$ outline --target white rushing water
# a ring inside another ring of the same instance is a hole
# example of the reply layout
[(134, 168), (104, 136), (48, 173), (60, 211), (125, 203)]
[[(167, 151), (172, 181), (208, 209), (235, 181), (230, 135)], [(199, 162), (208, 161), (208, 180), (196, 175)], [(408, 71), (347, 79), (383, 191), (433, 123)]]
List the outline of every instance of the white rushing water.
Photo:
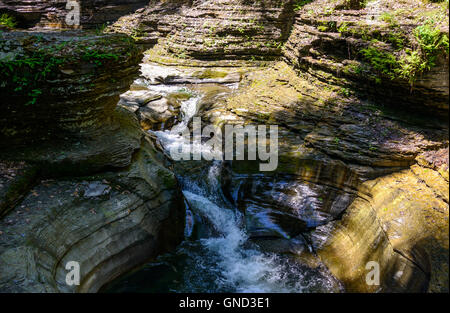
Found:
[(283, 265), (281, 261), (276, 255), (266, 254), (256, 249), (249, 248), (244, 246), (248, 239), (247, 235), (244, 230), (239, 227), (239, 222), (237, 217), (232, 210), (227, 209), (220, 207), (205, 197), (185, 190), (183, 193), (193, 209), (209, 220), (220, 235), (216, 237), (213, 237), (201, 240), (201, 244), (218, 260), (216, 267), (220, 271), (220, 275), (216, 281), (219, 289), (232, 290), (236, 292), (262, 293), (265, 292), (301, 292), (303, 289), (300, 279), (295, 285), (288, 285), (285, 278), (289, 273), (290, 269)]
[[(193, 232), (195, 216), (199, 216), (208, 226), (214, 229), (213, 233), (193, 243), (188, 243), (186, 255), (192, 260), (185, 269), (184, 280), (188, 286), (172, 290), (187, 292), (195, 291), (208, 292), (220, 291), (261, 293), (266, 292), (301, 292), (308, 288), (308, 283), (302, 279), (304, 272), (285, 258), (275, 254), (262, 252), (255, 245), (250, 243), (242, 221), (242, 215), (238, 210), (228, 203), (222, 193), (220, 183), (220, 174), (221, 162), (213, 161), (206, 176), (199, 178), (207, 188), (201, 188), (199, 182), (186, 178), (180, 178), (185, 198), (189, 208), (186, 215), (186, 229), (185, 234), (188, 238)], [(179, 134), (188, 128), (188, 124), (198, 111), (198, 106), (202, 96), (195, 93), (189, 100), (183, 101), (181, 106), (182, 116), (182, 121), (171, 130), (152, 132), (157, 136), (165, 150), (191, 144)], [(148, 85), (149, 89), (161, 93), (168, 93), (176, 91), (181, 87), (159, 85)], [(149, 67), (146, 72), (148, 77), (150, 71), (157, 72), (159, 68)], [(192, 147), (195, 150), (202, 149), (202, 145)]]
[[(286, 268), (280, 265), (278, 258), (274, 255), (265, 254), (255, 249), (243, 247), (249, 238), (240, 224), (240, 218), (237, 211), (222, 207), (213, 202), (221, 197), (219, 178), (221, 162), (214, 162), (210, 169), (207, 182), (218, 194), (201, 194), (201, 189), (194, 184), (186, 184), (183, 193), (191, 209), (197, 214), (207, 219), (219, 235), (209, 238), (199, 240), (206, 249), (208, 254), (217, 261), (215, 271), (219, 273), (216, 279), (217, 288), (239, 292), (298, 292), (303, 291), (299, 281), (296, 286), (286, 286), (283, 278), (286, 274)], [(179, 133), (186, 129), (190, 120), (195, 116), (201, 96), (198, 95), (182, 103), (181, 109), (183, 113), (183, 120), (171, 130), (159, 131), (154, 132), (158, 137), (166, 150), (183, 145), (191, 145)], [(187, 216), (188, 233), (192, 233), (192, 214), (189, 209)], [(194, 150), (202, 149), (202, 145), (193, 147)], [(159, 90), (164, 90), (160, 86)]]

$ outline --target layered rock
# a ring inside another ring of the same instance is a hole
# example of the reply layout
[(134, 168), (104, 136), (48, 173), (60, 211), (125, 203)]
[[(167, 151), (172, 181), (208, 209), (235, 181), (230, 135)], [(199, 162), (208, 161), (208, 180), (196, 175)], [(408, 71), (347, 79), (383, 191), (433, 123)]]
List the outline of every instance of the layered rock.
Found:
[[(389, 1), (367, 2), (366, 6), (357, 9), (343, 5), (346, 1), (341, 1), (331, 4), (327, 1), (317, 0), (305, 5), (297, 12), (290, 36), (283, 49), (285, 60), (296, 68), (309, 73), (323, 81), (330, 81), (344, 89), (358, 90), (362, 95), (380, 103), (401, 107), (407, 110), (412, 108), (416, 111), (430, 111), (438, 115), (448, 116), (449, 88), (449, 73), (448, 44), (437, 45), (438, 41), (448, 42), (448, 8), (443, 4), (426, 4), (420, 1), (407, 1), (401, 4)], [(432, 52), (422, 45), (435, 45)], [(427, 41), (432, 32), (434, 34), (433, 43)], [(422, 66), (426, 67), (424, 71), (417, 70)]]
[[(415, 1), (393, 2), (336, 1), (332, 3), (320, 0), (296, 3), (295, 21), (292, 2), (210, 1), (153, 1), (149, 6), (119, 20), (109, 30), (127, 33), (140, 43), (159, 44), (146, 54), (146, 61), (184, 66), (157, 77), (146, 76), (144, 66), (141, 80), (122, 96), (118, 108), (98, 119), (104, 125), (118, 125), (112, 116), (119, 117), (119, 127), (109, 129), (123, 140), (101, 135), (81, 157), (79, 148), (65, 149), (74, 152), (60, 156), (41, 150), (33, 155), (27, 152), (18, 159), (43, 158), (51, 164), (82, 164), (81, 168), (104, 168), (106, 154), (107, 165), (127, 168), (113, 174), (105, 173), (76, 182), (64, 181), (41, 184), (22, 203), (26, 211), (40, 193), (84, 190), (83, 200), (54, 204), (51, 196), (45, 197), (57, 218), (54, 226), (43, 222), (50, 213), (35, 213), (23, 222), (17, 216), (28, 213), (10, 212), (4, 222), (9, 235), (25, 229), (26, 241), (16, 235), (7, 238), (19, 248), (15, 249), (2, 240), (1, 257), (7, 265), (19, 255), (23, 261), (0, 273), (9, 278), (25, 278), (21, 283), (1, 282), (6, 290), (26, 290), (45, 287), (36, 280), (48, 283), (48, 290), (70, 291), (64, 284), (63, 265), (71, 256), (80, 258), (86, 279), (78, 291), (94, 291), (126, 269), (158, 253), (150, 238), (167, 236), (161, 226), (179, 212), (178, 194), (172, 180), (149, 175), (161, 165), (146, 142), (130, 166), (131, 151), (140, 148), (142, 135), (136, 126), (138, 120), (144, 129), (160, 129), (173, 123), (180, 113), (177, 93), (155, 94), (144, 86), (155, 84), (187, 85), (204, 96), (199, 105), (202, 121), (216, 125), (233, 124), (276, 124), (279, 128), (279, 165), (275, 172), (260, 172), (258, 161), (235, 161), (224, 164), (222, 180), (225, 195), (244, 213), (246, 225), (251, 237), (268, 250), (296, 254), (299, 261), (313, 267), (322, 262), (345, 286), (347, 291), (364, 292), (411, 291), (448, 292), (448, 121), (448, 52), (440, 46), (434, 60), (424, 72), (399, 73), (406, 56), (412, 58), (419, 47), (415, 34), (419, 25), (427, 25), (426, 16), (432, 15), (439, 19), (439, 40), (448, 37), (448, 10), (440, 5)], [(367, 266), (372, 260), (380, 264), (381, 280), (379, 286), (367, 285)], [(81, 119), (77, 126), (57, 129), (67, 131), (83, 129), (95, 139), (109, 127), (97, 128)], [(175, 163), (175, 169), (185, 175), (200, 175), (205, 163)], [(65, 233), (54, 242), (50, 242), (55, 229), (70, 224), (87, 226), (73, 229), (74, 239)], [(109, 204), (109, 199), (116, 200), (112, 215), (86, 210)], [(259, 69), (245, 66), (260, 65), (252, 55), (266, 61), (281, 56), (284, 60)], [(13, 194), (1, 204), (4, 213), (24, 197)], [(155, 185), (170, 190), (170, 209), (152, 202), (165, 202), (165, 193)], [(128, 266), (123, 251), (135, 251), (137, 257)], [(97, 151), (104, 139), (113, 144), (113, 150)], [(239, 81), (240, 88), (235, 94), (225, 84)], [(118, 216), (125, 224), (116, 228), (110, 216)], [(109, 253), (87, 255), (93, 246)], [(148, 247), (142, 255), (134, 249), (143, 243)], [(121, 198), (121, 187), (131, 192), (126, 199)], [(65, 206), (72, 208), (73, 213), (64, 218)], [(231, 70), (210, 66), (242, 66)], [(117, 234), (128, 231), (130, 235), (121, 240)], [(12, 186), (9, 177), (2, 184)], [(72, 72), (62, 67), (63, 75)], [(93, 215), (88, 221), (83, 213)], [(21, 139), (26, 132), (17, 131)], [(150, 166), (143, 160), (150, 157)]]
[(66, 16), (75, 8), (69, 1), (65, 0), (48, 1), (46, 0), (28, 1), (2, 0), (0, 3), (0, 12), (14, 16), (18, 23), (17, 28), (41, 27), (48, 28), (88, 28), (97, 27), (109, 22), (113, 22), (122, 16), (143, 7), (148, 4), (148, 0), (136, 0), (94, 1), (90, 0), (74, 1), (80, 6), (80, 25), (67, 25), (66, 20)]
[[(448, 247), (449, 243), (448, 222), (449, 211), (448, 206), (448, 148), (438, 152), (442, 156), (430, 164), (422, 155), (418, 158), (419, 163), (406, 170), (363, 183), (369, 194), (361, 195), (347, 210), (340, 222), (328, 225), (328, 229), (320, 228), (313, 233), (313, 242), (321, 258), (331, 271), (343, 279), (350, 291), (379, 291), (380, 287), (366, 285), (364, 267), (370, 260), (380, 263), (382, 282), (381, 291), (447, 292), (449, 284), (448, 277)], [(332, 235), (323, 237), (328, 231)], [(368, 253), (360, 253), (366, 249)], [(428, 155), (437, 153), (426, 153)]]
[[(163, 166), (161, 155), (155, 150), (150, 142), (144, 140), (140, 149), (130, 166), (119, 171), (109, 172), (83, 178), (42, 181), (32, 189), (12, 212), (0, 221), (0, 291), (5, 292), (96, 292), (106, 283), (163, 252), (173, 248), (183, 239), (184, 221), (184, 203), (175, 178), (172, 173)], [(80, 263), (80, 286), (67, 286), (66, 281), (66, 264), (71, 261)]]
[(1, 137), (2, 155), (10, 159), (49, 163), (53, 169), (58, 170), (57, 165), (67, 169), (73, 165), (76, 171), (93, 170), (110, 166), (123, 167), (129, 164), (132, 152), (139, 147), (141, 134), (126, 111), (115, 109), (120, 94), (129, 87), (138, 69), (137, 65), (142, 56), (141, 52), (126, 36), (108, 35), (103, 36), (85, 35), (76, 32), (60, 34), (56, 33), (24, 33), (12, 32), (2, 34), (4, 40), (1, 45), (2, 84), (0, 90), (3, 101), (0, 107), (1, 115)]
[(139, 11), (133, 15), (122, 18), (110, 28), (115, 31), (128, 33), (140, 42), (147, 43), (156, 43), (160, 40), (164, 51), (163, 56), (167, 58), (167, 53), (182, 58), (207, 59), (211, 60), (226, 59), (269, 59), (280, 55), (282, 43), (287, 38), (293, 13), (291, 1), (234, 1), (223, 0), (219, 1), (154, 1), (145, 9)]
[[(157, 151), (141, 129), (137, 117), (117, 104), (121, 93), (127, 90), (136, 76), (142, 53), (125, 35), (111, 35), (97, 36), (80, 32), (52, 33), (10, 33), (2, 34), (1, 53), (2, 81), (0, 92), (3, 99), (1, 106), (0, 195), (0, 290), (4, 292), (95, 292), (115, 278), (179, 244), (183, 238), (185, 209), (182, 195), (173, 173), (166, 168), (164, 155)], [(81, 281), (79, 286), (66, 285), (66, 264), (71, 261), (80, 263)]]
[[(448, 252), (448, 202), (445, 195), (448, 185), (448, 166), (444, 156), (448, 145), (448, 125), (434, 118), (413, 115), (405, 116), (400, 110), (390, 109), (341, 93), (341, 89), (332, 84), (326, 84), (305, 73), (299, 76), (285, 63), (247, 74), (241, 83), (243, 87), (237, 94), (206, 109), (202, 114), (204, 121), (217, 124), (276, 124), (279, 128), (279, 165), (275, 172), (259, 172), (259, 161), (234, 161), (223, 175), (225, 191), (246, 216), (248, 230), (253, 238), (270, 239), (270, 247), (278, 251), (282, 245), (290, 253), (298, 253), (299, 234), (335, 276), (343, 281), (348, 291), (444, 291), (449, 286), (445, 278), (448, 271), (448, 260), (443, 260)], [(380, 287), (366, 285), (366, 264), (371, 261), (379, 262), (382, 274)], [(425, 165), (429, 183), (423, 178), (417, 178), (414, 173), (422, 171)], [(417, 164), (426, 154), (429, 163), (436, 162), (437, 166)]]
[[(439, 22), (430, 29), (439, 30), (435, 37), (444, 42), (448, 35), (448, 10), (439, 4), (427, 4), (410, 1), (399, 4), (392, 1), (381, 2), (339, 1), (317, 1), (296, 3), (297, 12), (291, 26), (292, 8), (288, 2), (279, 10), (266, 5), (267, 17), (275, 21), (274, 12), (284, 17), (284, 26), (257, 32), (242, 16), (248, 14), (265, 26), (257, 10), (243, 6), (241, 11), (227, 17), (227, 24), (219, 21), (229, 13), (226, 1), (199, 1), (195, 6), (188, 2), (166, 2), (125, 17), (113, 26), (114, 30), (131, 34), (143, 43), (159, 43), (147, 53), (147, 60), (173, 66), (249, 66), (235, 61), (256, 54), (266, 60), (280, 54), (279, 50), (253, 45), (253, 32), (263, 35), (255, 40), (267, 43), (274, 39), (283, 43), (287, 28), (293, 27), (282, 51), (283, 61), (260, 70), (251, 68), (241, 81), (241, 87), (236, 95), (215, 98), (201, 103), (200, 114), (204, 122), (216, 125), (233, 124), (276, 124), (279, 128), (279, 166), (274, 173), (260, 172), (258, 162), (234, 161), (224, 167), (222, 181), (226, 196), (245, 214), (247, 228), (252, 238), (272, 250), (300, 254), (300, 261), (311, 264), (311, 254), (298, 246), (308, 245), (334, 275), (343, 281), (348, 291), (448, 291), (448, 231), (448, 196), (444, 196), (448, 189), (448, 166), (442, 156), (448, 147), (448, 51), (439, 46), (432, 60), (424, 57), (417, 33), (419, 26), (428, 26), (427, 16), (433, 15)], [(371, 286), (366, 283), (367, 264), (370, 260), (378, 262), (381, 268), (381, 286)], [(408, 57), (421, 54), (428, 67), (425, 71), (400, 72), (413, 65)], [(186, 175), (197, 172), (198, 166), (177, 164)], [(164, 83), (190, 83), (170, 76)], [(223, 11), (219, 13), (213, 8), (220, 3)], [(222, 29), (229, 36), (221, 40)], [(429, 165), (436, 161), (439, 166)]]
[(23, 197), (34, 184), (36, 182), (38, 169), (34, 166), (22, 162), (1, 161), (0, 166), (0, 218), (6, 214), (17, 205), (19, 201), (21, 201)]

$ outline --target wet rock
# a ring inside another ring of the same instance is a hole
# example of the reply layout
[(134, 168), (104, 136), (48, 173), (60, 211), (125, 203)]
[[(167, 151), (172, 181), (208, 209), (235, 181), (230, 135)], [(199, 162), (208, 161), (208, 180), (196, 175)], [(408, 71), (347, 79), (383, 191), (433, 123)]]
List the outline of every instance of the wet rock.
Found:
[(168, 76), (163, 79), (160, 79), (159, 82), (166, 84), (225, 84), (238, 83), (240, 80), (240, 75), (237, 73), (230, 74), (225, 74), (225, 76), (220, 78), (216, 78), (200, 77), (191, 77), (187, 76), (183, 77), (177, 76)]
[(159, 94), (156, 94), (150, 91), (143, 90), (140, 90), (136, 91), (129, 91), (125, 93), (120, 96), (121, 101), (118, 103), (120, 104), (124, 103), (129, 104), (136, 104), (140, 106), (143, 106), (149, 103), (149, 102), (161, 99), (163, 97)]
[(170, 127), (174, 120), (179, 114), (179, 108), (177, 109), (171, 106), (166, 98), (162, 98), (162, 99), (150, 102), (146, 106), (139, 109), (138, 116), (140, 120), (142, 126), (145, 130), (150, 129), (158, 129), (161, 124), (165, 124), (165, 127)]
[[(242, 89), (235, 95), (203, 112), (203, 118), (216, 125), (260, 123), (279, 125), (279, 139), (278, 168), (274, 172), (260, 173), (258, 161), (233, 161), (223, 176), (224, 193), (247, 215), (248, 225), (258, 241), (266, 236), (289, 242), (289, 235), (295, 236), (299, 231), (309, 240), (314, 251), (335, 277), (343, 282), (347, 291), (371, 292), (382, 291), (405, 291), (448, 290), (446, 278), (448, 262), (442, 259), (447, 254), (448, 204), (447, 196), (448, 178), (445, 153), (448, 142), (448, 126), (437, 118), (419, 117), (412, 112), (407, 116), (402, 111), (379, 109), (375, 111), (368, 109), (371, 105), (353, 96), (350, 101), (312, 78), (306, 83), (283, 64), (271, 74), (258, 75), (254, 72), (244, 77)], [(377, 288), (366, 285), (366, 265), (370, 260), (379, 262), (383, 274), (381, 285)], [(310, 224), (311, 228), (296, 223), (292, 215)], [(310, 192), (303, 191), (306, 186)]]
[(265, 237), (278, 237), (289, 239), (322, 225), (337, 219), (352, 201), (354, 195), (321, 185), (320, 180), (316, 184), (304, 182), (293, 177), (275, 178), (265, 178), (239, 175), (230, 179), (234, 187), (227, 193), (237, 195), (236, 204), (245, 214), (247, 223), (247, 228), (252, 238)]
[(111, 190), (110, 186), (106, 184), (102, 184), (101, 182), (93, 182), (88, 185), (84, 191), (84, 197), (88, 198), (97, 197), (109, 194)]
[[(0, 227), (3, 233), (0, 237), (0, 291), (8, 292), (96, 292), (106, 283), (163, 252), (174, 248), (183, 239), (184, 223), (184, 203), (174, 175), (162, 165), (162, 156), (155, 150), (150, 142), (145, 141), (129, 167), (118, 171), (96, 174), (87, 186), (75, 180), (55, 180), (42, 182), (29, 193), (19, 205), (24, 207), (20, 214), (17, 209), (10, 212), (6, 219), (0, 220)], [(79, 262), (81, 271), (81, 286), (68, 286), (65, 281), (66, 271), (65, 264), (70, 261)], [(15, 223), (6, 223), (10, 219), (14, 219)], [(109, 193), (107, 197), (101, 197), (105, 192)], [(104, 180), (111, 182), (105, 185)]]

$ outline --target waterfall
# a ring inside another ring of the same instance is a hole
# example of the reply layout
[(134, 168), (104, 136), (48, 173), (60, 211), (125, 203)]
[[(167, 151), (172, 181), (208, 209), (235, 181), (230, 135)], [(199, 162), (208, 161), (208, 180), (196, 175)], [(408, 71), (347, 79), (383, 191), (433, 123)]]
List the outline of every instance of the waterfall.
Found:
[[(200, 177), (185, 177), (184, 173), (178, 173), (178, 178), (181, 184), (186, 203), (186, 225), (185, 234), (187, 239), (174, 254), (168, 254), (159, 258), (159, 261), (147, 266), (148, 272), (154, 267), (157, 272), (161, 272), (160, 266), (164, 266), (168, 272), (167, 277), (177, 276), (169, 284), (165, 277), (160, 284), (168, 284), (168, 286), (152, 287), (150, 290), (180, 292), (229, 292), (252, 293), (277, 292), (308, 292), (317, 285), (323, 286), (329, 284), (327, 277), (311, 278), (302, 266), (295, 262), (289, 257), (261, 251), (258, 246), (250, 241), (246, 232), (242, 213), (228, 201), (222, 192), (220, 181), (222, 162), (218, 161), (209, 162), (205, 161), (200, 161), (206, 168), (206, 173)], [(198, 107), (202, 96), (192, 91), (193, 97), (181, 103), (182, 121), (171, 130), (153, 131), (166, 151), (181, 145), (191, 145), (178, 133), (187, 129), (190, 121), (198, 112)], [(163, 94), (175, 91), (181, 87), (155, 85), (148, 85), (149, 89)], [(199, 238), (190, 239), (197, 223), (203, 223), (208, 230)], [(201, 144), (192, 149), (202, 149)], [(152, 67), (152, 71), (157, 71), (157, 67)]]

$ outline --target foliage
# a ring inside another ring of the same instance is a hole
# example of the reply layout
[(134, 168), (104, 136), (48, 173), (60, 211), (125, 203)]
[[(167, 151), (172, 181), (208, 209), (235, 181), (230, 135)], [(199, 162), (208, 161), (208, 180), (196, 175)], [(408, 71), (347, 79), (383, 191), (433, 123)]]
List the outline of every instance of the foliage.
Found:
[[(378, 42), (374, 39), (371, 45), (360, 51), (362, 55), (370, 64), (373, 69), (381, 76), (387, 77), (392, 80), (397, 78), (406, 79), (413, 86), (418, 77), (435, 66), (437, 58), (440, 54), (449, 54), (449, 39), (435, 24), (433, 20), (429, 20), (416, 28), (413, 34), (417, 45), (412, 49), (405, 49), (397, 56), (390, 52), (384, 50), (378, 46), (373, 44)], [(391, 43), (401, 49), (403, 48), (404, 40), (397, 34), (392, 34), (387, 40), (392, 42)], [(378, 77), (376, 79), (379, 83), (382, 79)]]
[(373, 69), (380, 74), (388, 77), (391, 79), (395, 79), (395, 70), (397, 67), (397, 61), (396, 57), (392, 54), (388, 52), (383, 51), (375, 46), (370, 46), (365, 49), (361, 50), (361, 52), (365, 59), (369, 61)]
[(388, 12), (385, 12), (380, 16), (381, 20), (382, 20), (388, 24), (393, 28), (398, 27), (398, 23), (396, 17), (393, 13)]
[(14, 17), (10, 16), (7, 14), (2, 14), (0, 17), (0, 25), (5, 26), (9, 28), (15, 28), (17, 24)]
[(441, 32), (439, 28), (434, 26), (434, 22), (431, 19), (424, 24), (415, 28), (414, 35), (418, 43), (418, 47), (415, 51), (407, 50), (405, 53), (400, 59), (399, 64), (399, 69), (395, 72), (401, 77), (409, 80), (410, 84), (413, 85), (418, 76), (424, 72), (433, 68), (436, 64), (436, 60), (439, 54), (443, 53), (447, 55), (449, 54), (449, 39), (447, 35)]
[(38, 35), (33, 35), (30, 40), (35, 48), (9, 58), (4, 58), (0, 60), (0, 71), (2, 74), (2, 88), (11, 88), (13, 92), (20, 96), (23, 95), (29, 99), (24, 105), (35, 104), (40, 96), (43, 94), (42, 86), (46, 81), (54, 79), (60, 74), (59, 68), (64, 64), (78, 63), (81, 60), (92, 63), (97, 67), (102, 66), (105, 61), (118, 59), (119, 55), (108, 51), (108, 45), (97, 48), (102, 42), (96, 42), (98, 46), (94, 46), (91, 42), (85, 42), (81, 44), (75, 41), (63, 41), (49, 46), (47, 42), (42, 42), (42, 36)]
[(302, 9), (302, 7), (312, 2), (314, 0), (297, 0), (296, 2), (295, 0), (294, 7), (294, 11), (298, 11)]

